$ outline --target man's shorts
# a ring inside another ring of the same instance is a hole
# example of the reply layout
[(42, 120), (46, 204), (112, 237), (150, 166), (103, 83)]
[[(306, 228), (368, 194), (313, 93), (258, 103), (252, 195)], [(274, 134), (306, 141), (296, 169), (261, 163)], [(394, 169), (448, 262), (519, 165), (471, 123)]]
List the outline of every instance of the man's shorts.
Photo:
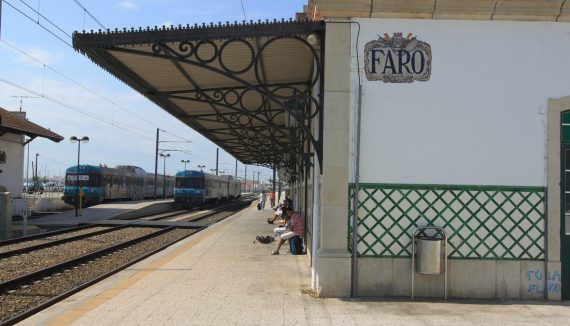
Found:
[(280, 235), (281, 239), (286, 240), (287, 240), (295, 236), (296, 235), (293, 231), (289, 231), (287, 232), (286, 232)]

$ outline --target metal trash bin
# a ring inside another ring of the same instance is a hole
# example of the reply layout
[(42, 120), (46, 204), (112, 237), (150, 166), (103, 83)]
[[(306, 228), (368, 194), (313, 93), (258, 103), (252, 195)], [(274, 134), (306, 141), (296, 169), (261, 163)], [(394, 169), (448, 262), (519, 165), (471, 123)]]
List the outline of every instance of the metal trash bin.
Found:
[(444, 236), (424, 236), (426, 235), (416, 237), (417, 241), (417, 257), (416, 272), (420, 274), (425, 274), (434, 275), (443, 273), (442, 262), (442, 248), (444, 240)]
[[(435, 226), (423, 226), (415, 229), (412, 233), (412, 237), (411, 242), (412, 246), (411, 269), (411, 298), (414, 299), (415, 273), (430, 275), (435, 275), (444, 274), (444, 299), (447, 299), (448, 278), (447, 243), (447, 235), (444, 228)], [(435, 235), (427, 235), (425, 231), (431, 230)]]

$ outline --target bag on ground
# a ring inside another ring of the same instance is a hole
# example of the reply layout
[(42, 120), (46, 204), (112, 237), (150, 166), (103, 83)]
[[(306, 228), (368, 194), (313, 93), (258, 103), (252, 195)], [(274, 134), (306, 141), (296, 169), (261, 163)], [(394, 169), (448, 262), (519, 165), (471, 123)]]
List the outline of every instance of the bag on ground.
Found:
[(274, 237), (270, 236), (256, 236), (256, 238), (253, 243), (259, 242), (260, 243), (266, 244), (270, 243), (274, 241)]
[(260, 210), (261, 210), (261, 205), (259, 202), (257, 205), (257, 209)]

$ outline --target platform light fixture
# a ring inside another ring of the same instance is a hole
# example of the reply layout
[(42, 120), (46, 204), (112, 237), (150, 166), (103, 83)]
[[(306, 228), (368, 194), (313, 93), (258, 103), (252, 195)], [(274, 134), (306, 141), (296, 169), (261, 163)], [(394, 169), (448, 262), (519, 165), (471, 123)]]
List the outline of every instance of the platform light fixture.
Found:
[(317, 36), (314, 34), (312, 33), (308, 35), (306, 39), (308, 43), (312, 46), (314, 46), (317, 42)]
[(200, 168), (200, 171), (203, 172), (203, 168), (205, 168), (205, 165), (199, 165), (196, 167)]
[(73, 136), (71, 137), (70, 138), (70, 142), (73, 143), (77, 142), (78, 144), (77, 168), (76, 173), (76, 191), (75, 198), (76, 196), (75, 203), (75, 217), (78, 217), (79, 205), (79, 195), (80, 189), (79, 180), (80, 158), (80, 150), (81, 144), (82, 142), (86, 143), (89, 142), (89, 137), (85, 136), (83, 136), (80, 140), (77, 136)]
[(187, 163), (191, 162), (189, 161), (191, 160), (181, 160), (182, 163), (184, 163), (184, 171), (186, 171), (186, 167)]

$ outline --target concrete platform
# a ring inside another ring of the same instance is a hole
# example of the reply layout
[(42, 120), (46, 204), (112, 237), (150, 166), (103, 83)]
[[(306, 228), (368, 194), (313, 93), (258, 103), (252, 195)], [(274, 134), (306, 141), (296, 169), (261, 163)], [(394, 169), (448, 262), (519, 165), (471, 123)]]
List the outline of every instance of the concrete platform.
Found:
[[(126, 217), (151, 213), (157, 213), (162, 212), (170, 208), (173, 204), (173, 199), (167, 199), (165, 200), (156, 200), (134, 201), (106, 203), (82, 209), (81, 216), (75, 217), (75, 210), (67, 211), (60, 213), (41, 217), (27, 220), (29, 225), (46, 226), (54, 226), (69, 227), (78, 225), (82, 223), (90, 223), (108, 219), (116, 219), (122, 217)], [(24, 221), (17, 221), (13, 224), (21, 225)]]
[(22, 325), (268, 325), (510, 325), (567, 325), (570, 318), (570, 308), (567, 304), (506, 302), (463, 301), (413, 302), (407, 299), (346, 299), (315, 298), (310, 295), (311, 275), (307, 256), (291, 256), (282, 251), (282, 255), (270, 256), (275, 244), (253, 244), (254, 236), (272, 234), (272, 226), (264, 221), (272, 212), (268, 210), (258, 211), (253, 207), (241, 212), (73, 296), (20, 323)]

